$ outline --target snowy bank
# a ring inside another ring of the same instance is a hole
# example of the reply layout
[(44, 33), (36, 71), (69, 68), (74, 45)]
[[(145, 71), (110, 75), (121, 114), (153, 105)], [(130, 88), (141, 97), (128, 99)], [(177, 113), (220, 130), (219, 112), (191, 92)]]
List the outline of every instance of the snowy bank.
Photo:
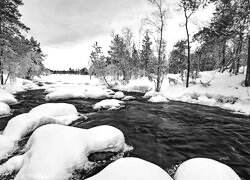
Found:
[[(88, 161), (88, 157), (91, 153), (100, 152), (115, 152), (122, 153), (128, 150), (123, 133), (118, 129), (111, 126), (100, 126), (89, 129), (81, 129), (73, 127), (51, 124), (39, 128), (32, 134), (26, 146), (26, 151), (22, 158), (18, 159), (14, 169), (21, 168), (14, 180), (31, 180), (35, 179), (58, 180), (66, 180), (71, 178), (75, 171), (80, 170), (88, 171), (94, 167), (96, 163)], [(8, 169), (10, 163), (6, 162), (3, 166), (11, 173), (12, 169)], [(23, 161), (21, 164), (19, 160)]]
[(102, 109), (115, 110), (119, 109), (123, 107), (124, 107), (124, 102), (116, 99), (105, 99), (107, 100), (103, 100), (97, 103), (93, 106), (93, 109)]
[(235, 173), (233, 169), (226, 165), (214, 160), (205, 158), (195, 158), (187, 161), (186, 161), (179, 166), (175, 174), (174, 179), (177, 180), (241, 180), (239, 176)]
[(129, 157), (131, 158), (121, 158), (114, 162), (109, 165), (96, 175), (87, 179), (88, 180), (172, 180), (172, 179), (163, 169), (156, 165), (141, 159), (137, 158)]

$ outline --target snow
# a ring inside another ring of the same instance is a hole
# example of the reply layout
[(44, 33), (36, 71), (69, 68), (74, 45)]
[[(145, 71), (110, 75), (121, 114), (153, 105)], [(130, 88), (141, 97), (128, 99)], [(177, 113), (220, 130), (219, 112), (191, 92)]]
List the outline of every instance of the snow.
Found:
[(15, 97), (13, 96), (15, 95), (13, 95), (7, 91), (2, 89), (0, 89), (0, 102), (8, 104), (13, 104), (17, 103), (17, 101)]
[[(150, 81), (146, 78), (142, 78), (135, 80), (133, 79), (126, 85), (119, 84), (116, 88), (120, 90), (133, 91), (135, 85), (143, 85), (149, 88), (143, 98), (148, 98), (155, 97), (160, 95), (170, 100), (182, 101), (190, 103), (194, 103), (199, 104), (211, 106), (218, 106), (225, 109), (232, 110), (239, 113), (250, 115), (250, 101), (246, 100), (250, 98), (250, 89), (242, 86), (242, 82), (243, 82), (245, 78), (245, 74), (233, 75), (228, 72), (221, 73), (216, 70), (214, 71), (210, 71), (200, 72), (200, 78), (197, 78), (195, 84), (190, 83), (189, 88), (186, 88), (184, 83), (181, 83), (180, 74), (169, 74), (164, 78), (161, 90), (161, 92), (154, 92), (154, 83)], [(229, 104), (226, 102), (222, 102), (218, 101), (218, 97), (227, 98), (237, 98), (236, 102), (233, 102)], [(169, 82), (168, 77), (176, 79), (179, 83), (175, 85)], [(210, 86), (204, 87), (201, 82), (205, 83), (209, 82)]]
[(161, 95), (159, 95), (151, 97), (148, 101), (151, 102), (155, 103), (168, 102), (168, 101), (165, 97)]
[(107, 100), (103, 100), (97, 103), (93, 106), (93, 109), (105, 109), (112, 110), (116, 110), (120, 108), (124, 107), (124, 102), (116, 99), (105, 99)]
[(5, 163), (1, 166), (0, 167), (0, 175), (5, 175), (3, 174), (7, 175), (10, 174), (14, 171), (18, 171), (21, 167), (23, 162), (24, 156), (22, 155), (18, 155), (16, 156), (15, 156), (11, 158)]
[(66, 180), (71, 177), (75, 170), (79, 170), (83, 169), (87, 171), (93, 168), (94, 163), (89, 161), (87, 157), (90, 153), (99, 152), (123, 152), (127, 150), (123, 133), (117, 128), (110, 126), (100, 126), (89, 129), (81, 129), (73, 127), (59, 125), (51, 124), (39, 128), (33, 133), (27, 144), (23, 162), (21, 166), (20, 170), (14, 180), (31, 180), (35, 179), (58, 180)]
[(130, 80), (128, 84), (124, 85), (120, 84), (115, 87), (117, 89), (122, 90), (120, 91), (135, 92), (141, 92), (145, 93), (153, 89), (154, 85), (154, 83), (149, 81), (148, 78), (144, 77), (139, 79), (134, 79)]
[(113, 93), (113, 91), (101, 86), (83, 85), (56, 85), (58, 86), (54, 85), (51, 88), (51, 86), (45, 91), (50, 93), (46, 95), (45, 99), (48, 100), (68, 99), (71, 98), (86, 98), (99, 99), (110, 98)]
[(11, 110), (9, 106), (10, 105), (8, 105), (4, 103), (0, 102), (0, 116), (8, 115), (11, 114)]
[(174, 179), (177, 180), (227, 180), (241, 180), (237, 174), (228, 166), (226, 165), (211, 159), (203, 158), (195, 158), (187, 161), (186, 161), (179, 166), (175, 174)]
[(121, 99), (125, 97), (124, 93), (119, 91), (120, 92), (116, 92), (113, 96), (114, 99)]
[(88, 180), (172, 180), (172, 178), (162, 169), (159, 166), (138, 158), (128, 157), (130, 158), (121, 158), (114, 162), (109, 165), (96, 175), (87, 179)]
[(121, 100), (123, 101), (127, 101), (137, 99), (135, 97), (131, 96), (126, 96)]
[(68, 125), (73, 121), (79, 118), (78, 112), (74, 106), (70, 104), (62, 103), (46, 103), (48, 104), (43, 104), (34, 108), (28, 113), (21, 114), (9, 120), (8, 123), (3, 132), (0, 136), (0, 160), (9, 154), (10, 154), (17, 148), (16, 144), (20, 139), (33, 132), (37, 128), (44, 125), (49, 124), (59, 124)]

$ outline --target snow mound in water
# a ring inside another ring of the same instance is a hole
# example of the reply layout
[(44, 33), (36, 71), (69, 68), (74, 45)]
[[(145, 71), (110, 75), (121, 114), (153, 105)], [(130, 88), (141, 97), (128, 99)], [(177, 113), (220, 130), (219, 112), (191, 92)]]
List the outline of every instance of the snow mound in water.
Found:
[(162, 169), (159, 166), (138, 158), (134, 158), (130, 157), (131, 158), (122, 158), (114, 162), (109, 165), (96, 175), (87, 179), (88, 180), (172, 180), (172, 178)]
[(32, 180), (36, 179), (51, 180), (66, 180), (71, 178), (75, 170), (83, 170), (88, 171), (94, 167), (94, 163), (89, 161), (88, 158), (89, 154), (97, 152), (125, 152), (127, 147), (123, 133), (117, 128), (110, 126), (100, 126), (89, 129), (84, 129), (54, 124), (50, 124), (39, 128), (32, 134), (26, 146), (26, 152), (22, 161), (20, 170), (14, 180)]
[(0, 116), (2, 116), (7, 115), (11, 113), (11, 109), (10, 109), (9, 105), (8, 105), (4, 103), (0, 102)]
[(177, 180), (241, 180), (237, 174), (228, 166), (217, 161), (211, 159), (203, 158), (196, 158), (186, 161), (179, 166), (175, 174), (174, 179)]
[(93, 107), (93, 109), (103, 109), (114, 110), (124, 107), (124, 102), (116, 99), (105, 99), (107, 100), (103, 100), (100, 102), (96, 103)]
[(15, 156), (9, 159), (7, 162), (0, 166), (0, 176), (11, 174), (14, 171), (18, 171), (22, 166), (24, 155), (18, 155), (16, 156)]
[(52, 92), (51, 93), (46, 95), (45, 99), (48, 101), (49, 100), (67, 99), (74, 98), (85, 98), (85, 96), (82, 90), (76, 89), (63, 89), (59, 90)]
[(2, 102), (8, 104), (13, 104), (17, 103), (17, 100), (16, 99), (12, 94), (5, 90), (1, 89), (0, 90), (0, 102)]
[(137, 99), (135, 97), (131, 96), (126, 96), (121, 100), (126, 101)]
[(38, 106), (34, 108), (28, 113), (21, 114), (11, 119), (8, 123), (4, 130), (2, 135), (0, 135), (0, 160), (12, 153), (16, 148), (16, 142), (27, 135), (33, 132), (37, 128), (44, 125), (49, 124), (60, 124), (67, 125), (79, 118), (78, 113), (76, 109), (73, 105), (64, 103), (49, 103)]
[(68, 86), (55, 87), (47, 89), (46, 91), (50, 93), (46, 95), (45, 99), (48, 100), (68, 99), (71, 98), (84, 98), (101, 99), (111, 97), (111, 94), (113, 94), (113, 91), (101, 87), (95, 86), (91, 86), (87, 85), (81, 86), (68, 85)]
[(156, 95), (158, 96), (154, 96), (152, 97), (147, 101), (155, 103), (168, 102), (168, 98), (167, 100), (164, 96), (160, 95)]
[(116, 92), (113, 96), (114, 99), (121, 99), (125, 97), (124, 93), (122, 92)]

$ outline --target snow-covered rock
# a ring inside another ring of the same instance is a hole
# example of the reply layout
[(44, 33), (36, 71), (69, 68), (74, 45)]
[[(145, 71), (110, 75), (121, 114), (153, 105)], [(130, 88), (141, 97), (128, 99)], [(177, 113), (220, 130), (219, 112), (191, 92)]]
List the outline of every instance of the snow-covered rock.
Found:
[(113, 96), (114, 99), (121, 99), (125, 97), (124, 93), (122, 92), (116, 92)]
[(67, 89), (63, 89), (52, 92), (46, 95), (45, 99), (48, 101), (51, 100), (65, 99), (76, 98), (85, 98), (85, 95), (82, 90), (76, 89), (72, 88), (74, 89), (69, 89), (65, 88)]
[(8, 104), (13, 104), (17, 103), (17, 101), (15, 97), (13, 96), (15, 95), (13, 95), (7, 91), (2, 89), (0, 89), (0, 102), (2, 102)]
[(127, 101), (137, 99), (135, 97), (131, 96), (126, 96), (121, 100), (123, 101)]
[(15, 150), (15, 142), (9, 138), (0, 134), (0, 160), (6, 157)]
[(129, 157), (131, 158), (122, 158), (112, 163), (105, 168), (100, 172), (94, 176), (87, 179), (88, 180), (172, 180), (172, 179), (163, 169), (156, 165), (141, 159), (137, 158)]
[(164, 96), (160, 95), (156, 95), (158, 96), (154, 96), (152, 97), (147, 101), (155, 103), (168, 102), (168, 98), (167, 100)]
[(85, 90), (85, 97), (87, 98), (98, 99), (102, 99), (111, 97), (110, 93), (111, 94), (113, 94), (110, 90), (102, 88), (103, 87), (95, 86), (88, 86)]
[(9, 120), (8, 123), (3, 132), (0, 136), (0, 160), (6, 156), (11, 153), (17, 148), (16, 143), (22, 138), (31, 133), (36, 129), (41, 126), (48, 124), (58, 124), (67, 125), (79, 118), (78, 113), (76, 109), (73, 105), (64, 103), (47, 103), (34, 108), (28, 113), (21, 114)]
[(103, 109), (114, 110), (124, 107), (124, 102), (116, 99), (105, 99), (107, 100), (103, 100), (97, 103), (93, 106), (93, 109)]
[(7, 115), (11, 113), (11, 109), (10, 109), (9, 105), (8, 105), (4, 103), (0, 102), (0, 116), (2, 116)]
[(195, 158), (187, 161), (186, 161), (179, 166), (175, 174), (174, 179), (177, 180), (241, 180), (239, 176), (235, 173), (233, 169), (226, 165), (214, 160), (205, 158)]
[(145, 93), (143, 97), (144, 98), (150, 98), (158, 95), (162, 95), (163, 94), (158, 92), (152, 91), (148, 91), (150, 92)]
[(93, 168), (95, 163), (89, 161), (87, 156), (91, 153), (100, 152), (123, 152), (127, 150), (127, 147), (123, 133), (118, 129), (111, 126), (99, 126), (87, 130), (78, 128), (53, 124), (50, 124), (39, 128), (32, 134), (26, 146), (26, 152), (24, 155), (24, 159), (19, 172), (15, 178), (15, 180), (41, 180), (66, 180), (70, 179), (75, 170), (79, 170), (83, 169), (87, 171)]
[(13, 173), (11, 172), (18, 171), (21, 167), (23, 162), (24, 156), (22, 155), (18, 155), (16, 156), (15, 156), (9, 159), (7, 162), (0, 166), (0, 176), (3, 175), (7, 175)]

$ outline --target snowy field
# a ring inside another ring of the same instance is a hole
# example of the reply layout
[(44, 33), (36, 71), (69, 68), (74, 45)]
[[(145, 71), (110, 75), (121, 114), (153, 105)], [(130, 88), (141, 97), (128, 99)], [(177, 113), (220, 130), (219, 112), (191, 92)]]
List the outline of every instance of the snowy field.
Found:
[[(34, 108), (28, 113), (22, 114), (15, 117), (10, 120), (4, 130), (0, 135), (0, 160), (8, 157), (15, 152), (18, 142), (28, 134), (32, 134), (25, 147), (23, 155), (16, 155), (0, 166), (0, 175), (9, 174), (16, 172), (15, 180), (62, 180), (70, 179), (76, 170), (83, 170), (87, 172), (93, 169), (95, 165), (86, 158), (92, 153), (99, 152), (113, 152), (122, 154), (133, 149), (126, 144), (124, 134), (117, 128), (110, 126), (99, 126), (89, 129), (81, 129), (67, 126), (81, 116), (73, 105), (64, 103), (47, 103)], [(196, 84), (191, 84), (190, 88), (185, 88), (180, 80), (179, 75), (169, 74), (163, 82), (161, 93), (154, 92), (154, 83), (145, 78), (134, 80), (125, 85), (118, 83), (115, 88), (121, 91), (115, 92), (107, 88), (104, 83), (95, 78), (90, 79), (89, 76), (63, 75), (53, 75), (35, 79), (35, 83), (31, 81), (20, 79), (18, 78), (14, 84), (8, 84), (1, 89), (0, 94), (0, 113), (2, 117), (11, 114), (11, 110), (9, 105), (18, 103), (14, 94), (20, 91), (24, 91), (32, 89), (44, 89), (48, 93), (45, 98), (47, 101), (52, 100), (76, 98), (83, 98), (100, 99), (100, 101), (93, 106), (93, 109), (99, 109), (116, 110), (126, 106), (126, 101), (133, 100), (133, 96), (125, 96), (122, 91), (136, 91), (145, 93), (144, 97), (151, 103), (166, 103), (171, 100), (215, 106), (250, 115), (250, 101), (249, 90), (241, 85), (244, 79), (244, 75), (232, 76), (228, 73), (213, 72), (202, 72), (200, 78), (196, 80)], [(172, 178), (162, 169), (158, 166), (138, 158), (122, 158), (112, 163), (95, 176), (88, 178), (91, 180), (128, 180), (171, 180)], [(179, 166), (173, 179), (178, 180), (198, 180), (206, 178), (206, 180), (240, 180), (237, 174), (229, 167), (221, 163), (210, 159), (197, 158), (186, 161)], [(169, 83), (168, 77), (175, 78), (179, 83), (175, 84)], [(209, 82), (209, 86), (204, 86), (201, 82)], [(73, 151), (71, 147), (75, 147)]]

